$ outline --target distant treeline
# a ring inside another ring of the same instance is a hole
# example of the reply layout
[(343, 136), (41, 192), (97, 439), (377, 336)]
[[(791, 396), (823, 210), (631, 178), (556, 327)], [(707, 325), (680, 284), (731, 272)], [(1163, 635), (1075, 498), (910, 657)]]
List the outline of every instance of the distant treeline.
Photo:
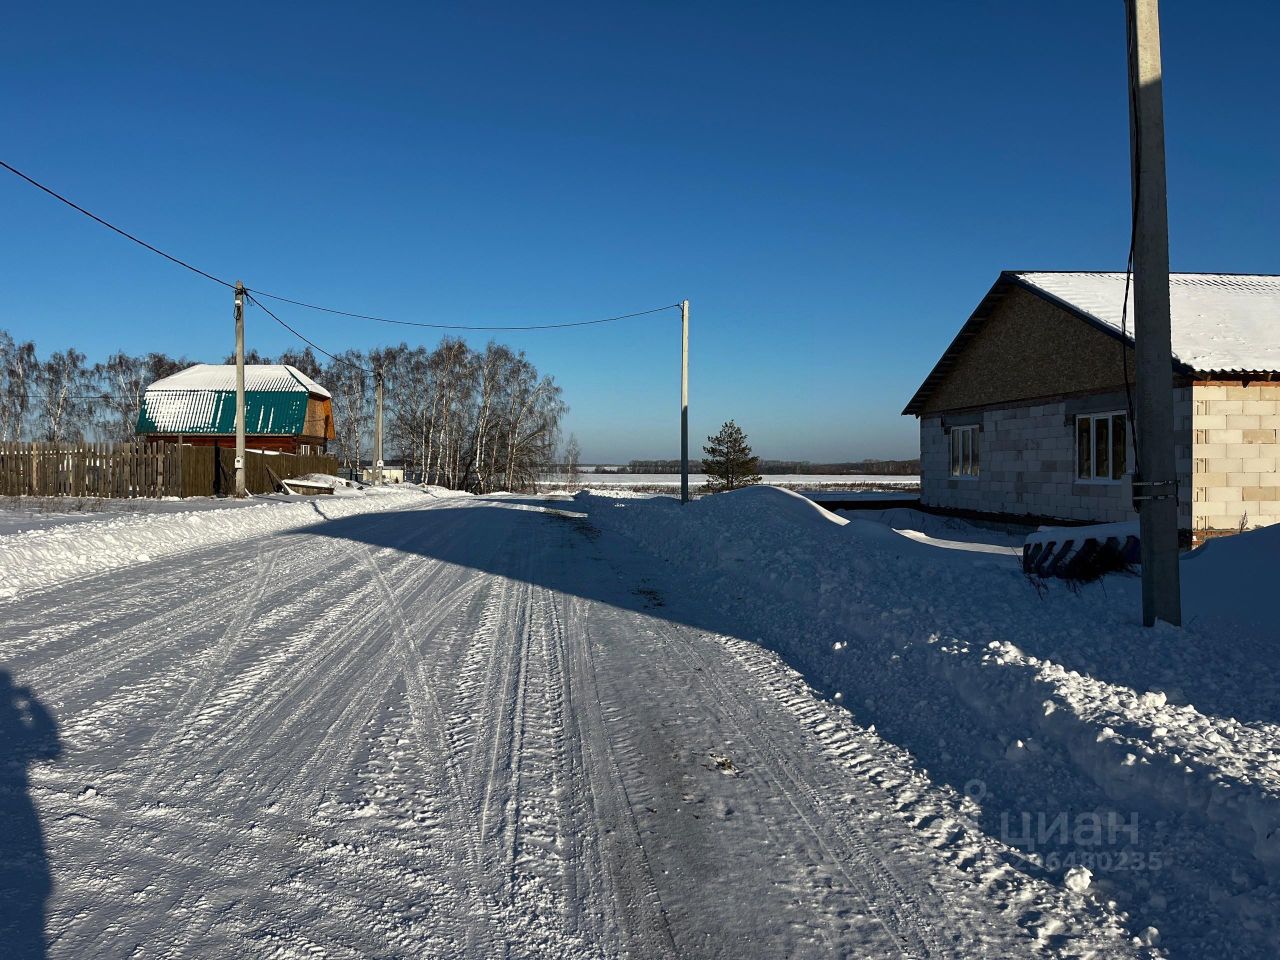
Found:
[[(915, 476), (920, 474), (920, 459), (905, 460), (869, 460), (854, 462), (828, 463), (817, 463), (806, 461), (761, 460), (759, 467), (760, 475), (861, 475)], [(680, 460), (632, 460), (625, 467), (598, 471), (624, 474), (680, 474)], [(696, 473), (704, 472), (701, 460), (690, 460), (690, 471)]]

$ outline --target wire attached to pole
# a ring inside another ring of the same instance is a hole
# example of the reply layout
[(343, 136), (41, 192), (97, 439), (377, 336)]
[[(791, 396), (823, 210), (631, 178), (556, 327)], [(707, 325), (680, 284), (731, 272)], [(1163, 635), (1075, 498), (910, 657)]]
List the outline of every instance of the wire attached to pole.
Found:
[(285, 329), (312, 348), (335, 362), (344, 364), (373, 375), (375, 371), (352, 361), (333, 354), (306, 337), (264, 305), (249, 291), (247, 298)]
[[(297, 306), (341, 316), (404, 326), (446, 330), (497, 331), (529, 331), (568, 328), (598, 325), (652, 314), (680, 307), (678, 303), (621, 315), (592, 320), (529, 325), (484, 325), (444, 324), (394, 319), (333, 308), (286, 297), (247, 287), (248, 293)], [(4, 161), (0, 159), (0, 166), (76, 211), (140, 246), (200, 276), (234, 290), (236, 284), (216, 276), (139, 238), (79, 205)], [(266, 312), (301, 339), (306, 339), (270, 312)], [(254, 298), (254, 303), (266, 310), (259, 299)]]
[(220, 278), (193, 265), (152, 245), (89, 211), (0, 159), (0, 166), (80, 213), (144, 248), (192, 272), (221, 285), (234, 289), (235, 284)]
[(530, 325), (480, 325), (446, 324), (402, 320), (351, 312), (296, 300), (272, 294), (250, 287), (250, 292), (260, 296), (301, 307), (340, 316), (397, 325), (446, 330), (500, 331), (544, 330), (598, 325), (653, 314), (680, 307), (679, 303), (672, 304), (627, 314), (592, 320)]

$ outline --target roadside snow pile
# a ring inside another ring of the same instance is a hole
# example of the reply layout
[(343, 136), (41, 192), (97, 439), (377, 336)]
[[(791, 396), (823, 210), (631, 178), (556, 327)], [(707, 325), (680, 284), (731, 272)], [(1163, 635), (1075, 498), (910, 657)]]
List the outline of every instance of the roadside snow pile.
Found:
[(1184, 620), (1221, 626), (1232, 624), (1265, 628), (1278, 641), (1272, 649), (1273, 656), (1280, 647), (1280, 609), (1275, 590), (1280, 577), (1280, 524), (1240, 534), (1211, 540), (1184, 558), (1182, 565)]
[(1026, 536), (1025, 532), (1015, 532), (1003, 526), (982, 527), (962, 519), (936, 515), (912, 508), (897, 508), (841, 511), (841, 516), (876, 521), (905, 533), (916, 532), (930, 538), (953, 542), (965, 542), (1021, 548)]
[(335, 495), (346, 495), (364, 490), (366, 486), (360, 482), (328, 474), (312, 473), (282, 481), (287, 485), (295, 481), (302, 484), (327, 487), (333, 490)]
[[(847, 524), (829, 522), (817, 506), (802, 510), (793, 495), (761, 486), (689, 504), (580, 496), (595, 522), (613, 528), (673, 565), (739, 633), (771, 648), (884, 736), (911, 751), (932, 775), (980, 801), (983, 827), (1067, 880), (1066, 868), (1082, 865), (1096, 872), (1090, 889), (1119, 899), (1140, 930), (1148, 923), (1160, 929), (1165, 944), (1238, 956), (1280, 955), (1280, 683), (1273, 669), (1280, 646), (1273, 591), (1260, 578), (1274, 578), (1280, 556), (1280, 527), (1217, 542), (1183, 559), (1187, 628), (1142, 629), (1137, 578), (1119, 574), (1085, 587), (1027, 579), (1016, 556), (941, 549), (927, 538), (849, 513)], [(1103, 814), (1122, 819), (1103, 845), (1077, 826)], [(1046, 858), (1045, 823), (1059, 823), (1052, 859)]]
[(393, 509), (421, 501), (423, 492), (410, 488), (399, 491), (372, 490), (341, 497), (264, 499), (252, 505), (226, 509), (200, 509), (176, 513), (128, 515), (84, 524), (50, 527), (0, 537), (0, 601), (25, 592), (132, 564), (194, 549), (300, 527), (370, 511)]

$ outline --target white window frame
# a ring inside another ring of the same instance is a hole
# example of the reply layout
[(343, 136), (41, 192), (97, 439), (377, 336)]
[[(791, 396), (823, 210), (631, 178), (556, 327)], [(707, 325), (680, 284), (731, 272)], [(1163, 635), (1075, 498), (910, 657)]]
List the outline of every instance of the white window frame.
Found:
[[(979, 443), (980, 425), (976, 424), (955, 425), (949, 428), (948, 471), (950, 477), (960, 479), (978, 479), (981, 461)], [(966, 449), (966, 437), (969, 443)]]
[[(1074, 451), (1073, 482), (1077, 484), (1118, 484), (1132, 474), (1132, 434), (1126, 410), (1110, 410), (1076, 415), (1073, 425), (1073, 445)], [(1110, 434), (1118, 417), (1125, 425), (1124, 470), (1117, 476), (1111, 463), (1111, 456), (1115, 448)], [(1099, 421), (1105, 421), (1108, 426), (1108, 470), (1106, 475), (1098, 476), (1097, 431)], [(1082, 420), (1089, 422), (1089, 476), (1081, 476), (1080, 424)]]

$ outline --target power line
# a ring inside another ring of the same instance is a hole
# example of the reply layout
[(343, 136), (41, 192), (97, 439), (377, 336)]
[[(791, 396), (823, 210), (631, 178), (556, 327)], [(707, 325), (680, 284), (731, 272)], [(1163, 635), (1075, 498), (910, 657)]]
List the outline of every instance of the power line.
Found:
[(87, 210), (0, 159), (0, 166), (80, 213), (137, 244), (194, 273), (227, 287), (234, 289), (234, 284), (211, 274), (146, 242)]
[(306, 337), (264, 305), (251, 293), (247, 293), (248, 299), (261, 309), (286, 330), (315, 350), (328, 357), (335, 362), (342, 363), (372, 375), (375, 371), (347, 359), (338, 356), (326, 350)]
[[(250, 293), (285, 303), (335, 315), (397, 325), (446, 330), (503, 331), (544, 330), (598, 325), (652, 314), (680, 307), (678, 303), (622, 315), (592, 320), (530, 325), (483, 325), (443, 324), (395, 319), (337, 309), (269, 293), (247, 286)], [(198, 275), (234, 290), (235, 284), (218, 277), (156, 247), (91, 212), (0, 159), (0, 166), (78, 212), (148, 250)], [(254, 302), (271, 316), (301, 339), (306, 339), (269, 311), (254, 297)]]
[(398, 325), (448, 330), (505, 331), (542, 330), (596, 325), (648, 315), (680, 307), (679, 303), (672, 304), (627, 314), (594, 320), (564, 322), (534, 325), (477, 325), (443, 324), (401, 320), (350, 312), (300, 301), (264, 292), (255, 288), (248, 288), (252, 293), (275, 300), (318, 311), (346, 317)]

